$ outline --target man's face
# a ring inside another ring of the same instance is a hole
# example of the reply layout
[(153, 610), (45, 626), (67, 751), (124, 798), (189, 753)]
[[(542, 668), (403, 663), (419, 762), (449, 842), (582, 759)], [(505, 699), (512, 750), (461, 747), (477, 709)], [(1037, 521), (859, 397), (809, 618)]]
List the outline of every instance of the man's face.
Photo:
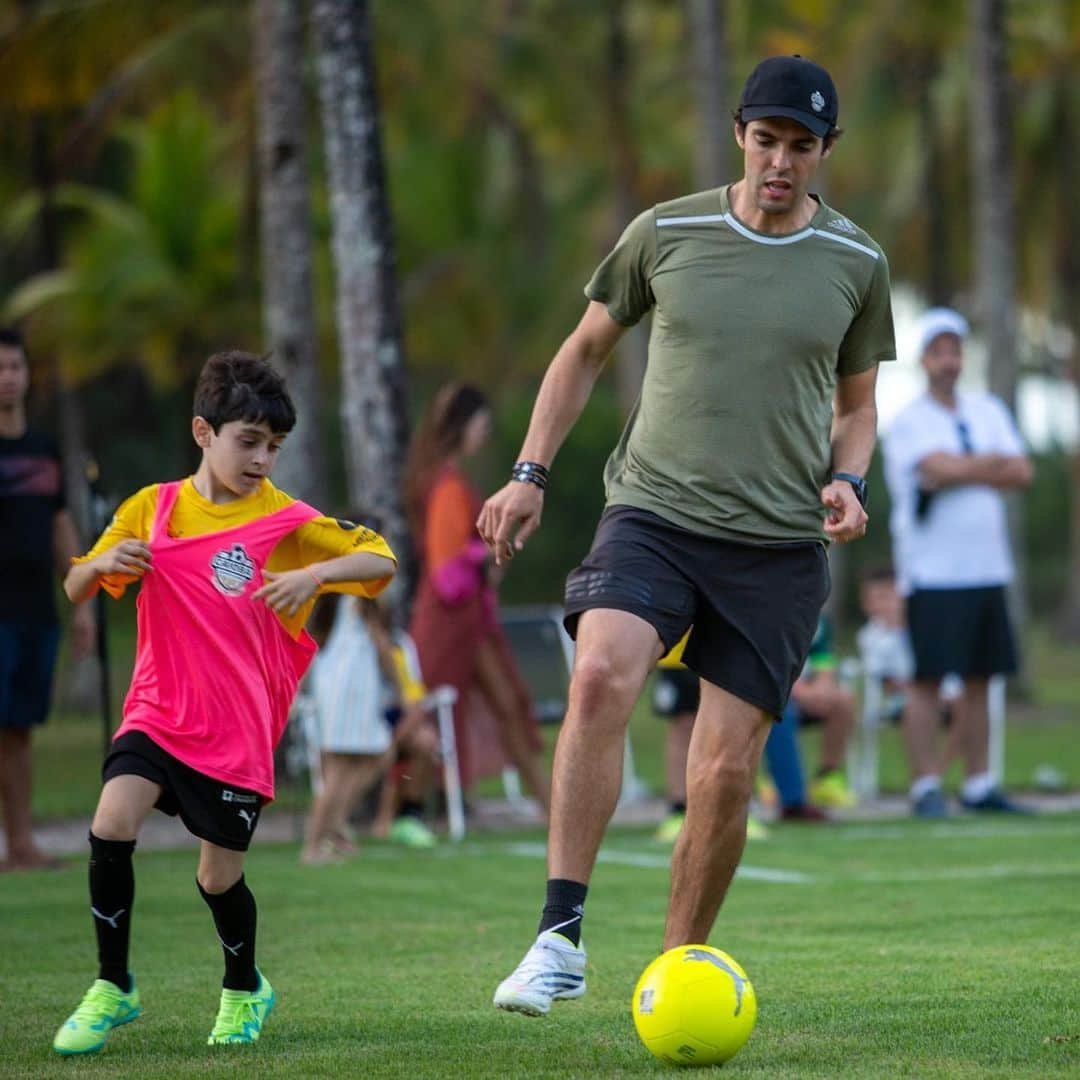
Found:
[(740, 130), (736, 125), (736, 139), (744, 153), (744, 170), (747, 187), (758, 209), (767, 214), (781, 215), (790, 213), (801, 205), (817, 168), (828, 153), (823, 140), (795, 120), (783, 116), (750, 121)]
[(954, 389), (963, 367), (963, 351), (961, 339), (954, 333), (942, 333), (932, 339), (924, 351), (922, 362), (932, 389), (936, 391), (951, 394)]
[(29, 386), (29, 370), (25, 356), (21, 348), (7, 345), (0, 345), (0, 409), (11, 409), (22, 405), (25, 401)]
[(275, 434), (266, 422), (230, 421), (221, 425), (220, 433), (215, 434), (207, 420), (197, 416), (193, 422), (193, 432), (197, 443), (204, 450), (204, 457), (214, 478), (238, 498), (254, 493), (265, 479), (269, 477), (276, 461), (279, 449), (285, 438), (284, 434)]

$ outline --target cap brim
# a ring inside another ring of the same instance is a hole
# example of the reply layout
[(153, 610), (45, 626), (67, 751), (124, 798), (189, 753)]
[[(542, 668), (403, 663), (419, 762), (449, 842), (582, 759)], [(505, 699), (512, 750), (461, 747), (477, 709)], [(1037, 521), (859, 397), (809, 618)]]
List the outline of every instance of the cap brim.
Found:
[(743, 122), (758, 119), (781, 116), (795, 120), (801, 124), (817, 136), (823, 138), (828, 134), (831, 126), (829, 121), (819, 116), (787, 106), (742, 106), (741, 115)]

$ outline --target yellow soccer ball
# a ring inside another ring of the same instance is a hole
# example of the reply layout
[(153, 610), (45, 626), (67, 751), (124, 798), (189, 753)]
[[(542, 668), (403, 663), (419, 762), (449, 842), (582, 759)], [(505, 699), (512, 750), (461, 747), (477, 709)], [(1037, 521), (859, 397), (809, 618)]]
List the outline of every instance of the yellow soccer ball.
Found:
[(743, 969), (726, 953), (706, 945), (687, 945), (673, 948), (651, 962), (641, 975), (634, 990), (632, 1012), (637, 1033), (648, 1050), (660, 1060), (679, 1066), (699, 1066), (719, 1064), (732, 1058), (747, 1042), (755, 1025), (757, 1014), (756, 994)]

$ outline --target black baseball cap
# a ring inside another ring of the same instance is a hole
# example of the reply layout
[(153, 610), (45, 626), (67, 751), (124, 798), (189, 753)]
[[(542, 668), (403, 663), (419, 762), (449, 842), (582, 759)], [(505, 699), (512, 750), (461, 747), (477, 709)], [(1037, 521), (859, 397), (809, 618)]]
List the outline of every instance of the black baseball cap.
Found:
[(739, 103), (739, 111), (743, 121), (781, 116), (796, 120), (817, 136), (824, 137), (836, 126), (838, 117), (838, 97), (833, 81), (824, 68), (798, 55), (768, 57), (752, 71), (743, 88)]

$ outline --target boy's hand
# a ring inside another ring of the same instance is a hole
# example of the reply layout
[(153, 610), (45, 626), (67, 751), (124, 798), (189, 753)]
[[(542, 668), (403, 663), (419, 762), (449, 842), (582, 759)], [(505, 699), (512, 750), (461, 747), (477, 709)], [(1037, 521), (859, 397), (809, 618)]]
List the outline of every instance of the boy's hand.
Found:
[(100, 576), (119, 574), (140, 577), (152, 569), (150, 548), (144, 541), (136, 539), (125, 539), (96, 557), (93, 564), (95, 572)]
[(275, 572), (263, 569), (264, 584), (252, 594), (252, 600), (262, 600), (278, 613), (292, 616), (318, 591), (318, 585), (313, 573), (305, 569), (298, 569), (281, 572)]

